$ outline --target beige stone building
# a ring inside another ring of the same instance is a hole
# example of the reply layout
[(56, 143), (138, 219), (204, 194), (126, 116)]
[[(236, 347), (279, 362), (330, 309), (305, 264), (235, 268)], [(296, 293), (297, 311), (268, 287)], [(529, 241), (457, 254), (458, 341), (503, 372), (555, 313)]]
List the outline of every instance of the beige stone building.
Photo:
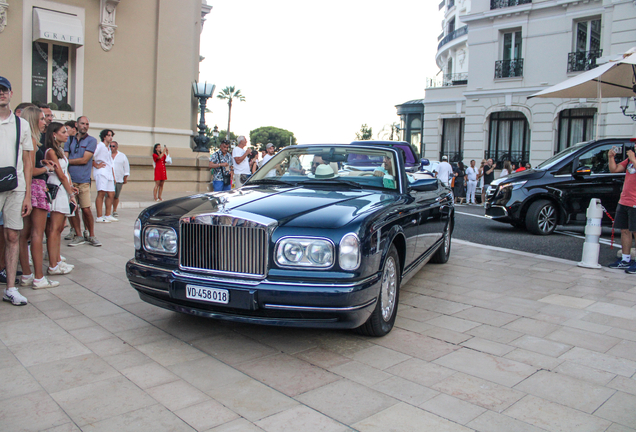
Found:
[(208, 181), (207, 159), (191, 151), (192, 137), (195, 133), (197, 120), (197, 101), (192, 92), (192, 83), (199, 78), (199, 52), (201, 28), (211, 8), (202, 0), (0, 0), (0, 75), (7, 77), (12, 83), (15, 105), (23, 101), (53, 103), (55, 119), (63, 121), (85, 115), (91, 120), (90, 135), (97, 137), (102, 128), (114, 129), (121, 150), (129, 156), (132, 167), (130, 188), (146, 189), (152, 180), (151, 146), (155, 143), (167, 144), (175, 163), (169, 168), (165, 190), (203, 190)]

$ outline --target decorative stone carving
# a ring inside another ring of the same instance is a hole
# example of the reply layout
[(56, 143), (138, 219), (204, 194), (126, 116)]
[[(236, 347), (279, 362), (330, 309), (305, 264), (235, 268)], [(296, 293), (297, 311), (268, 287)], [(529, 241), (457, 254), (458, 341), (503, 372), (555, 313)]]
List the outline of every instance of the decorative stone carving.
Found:
[(100, 0), (100, 14), (99, 37), (99, 41), (101, 46), (104, 51), (109, 51), (113, 48), (115, 39), (115, 30), (117, 27), (115, 24), (116, 12), (116, 8), (120, 2), (120, 0)]
[(208, 5), (206, 0), (202, 0), (201, 13), (201, 31), (206, 20), (206, 15), (207, 15), (211, 12), (212, 8), (212, 6)]
[(7, 10), (9, 6), (7, 2), (3, 0), (0, 0), (0, 33), (3, 31), (7, 24)]
[(462, 49), (458, 51), (457, 56), (458, 62), (460, 66), (461, 67), (463, 68), (466, 56), (466, 50), (464, 49)]

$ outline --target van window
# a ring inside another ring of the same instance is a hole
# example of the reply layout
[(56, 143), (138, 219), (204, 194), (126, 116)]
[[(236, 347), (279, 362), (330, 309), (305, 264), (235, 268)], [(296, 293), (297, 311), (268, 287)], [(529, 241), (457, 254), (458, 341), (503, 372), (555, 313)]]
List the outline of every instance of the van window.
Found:
[[(590, 168), (593, 174), (605, 174), (610, 173), (608, 158), (608, 151), (614, 146), (620, 147), (623, 144), (617, 143), (610, 143), (591, 149), (579, 156), (579, 161), (578, 168), (585, 166)], [(616, 159), (621, 159), (622, 147), (620, 152)]]

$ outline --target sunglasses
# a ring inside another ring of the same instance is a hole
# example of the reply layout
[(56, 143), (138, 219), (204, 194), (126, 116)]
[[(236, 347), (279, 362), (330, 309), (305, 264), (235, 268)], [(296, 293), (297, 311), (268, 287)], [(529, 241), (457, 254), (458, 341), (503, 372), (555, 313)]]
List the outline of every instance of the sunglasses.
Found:
[(110, 148), (115, 148), (118, 146), (114, 145), (110, 145)]

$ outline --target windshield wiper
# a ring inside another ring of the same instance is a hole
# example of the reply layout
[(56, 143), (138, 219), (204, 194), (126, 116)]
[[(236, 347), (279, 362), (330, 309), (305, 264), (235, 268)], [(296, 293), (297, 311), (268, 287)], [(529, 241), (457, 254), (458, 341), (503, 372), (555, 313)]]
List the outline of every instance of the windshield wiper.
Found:
[(251, 184), (273, 184), (280, 185), (297, 186), (298, 184), (297, 182), (293, 182), (276, 179), (270, 178), (262, 178), (264, 179), (253, 180), (248, 183), (248, 185)]
[(362, 188), (361, 184), (354, 181), (337, 178), (332, 178), (330, 179), (323, 179), (325, 180), (317, 179), (312, 179), (301, 182), (304, 185), (348, 185), (358, 189)]

